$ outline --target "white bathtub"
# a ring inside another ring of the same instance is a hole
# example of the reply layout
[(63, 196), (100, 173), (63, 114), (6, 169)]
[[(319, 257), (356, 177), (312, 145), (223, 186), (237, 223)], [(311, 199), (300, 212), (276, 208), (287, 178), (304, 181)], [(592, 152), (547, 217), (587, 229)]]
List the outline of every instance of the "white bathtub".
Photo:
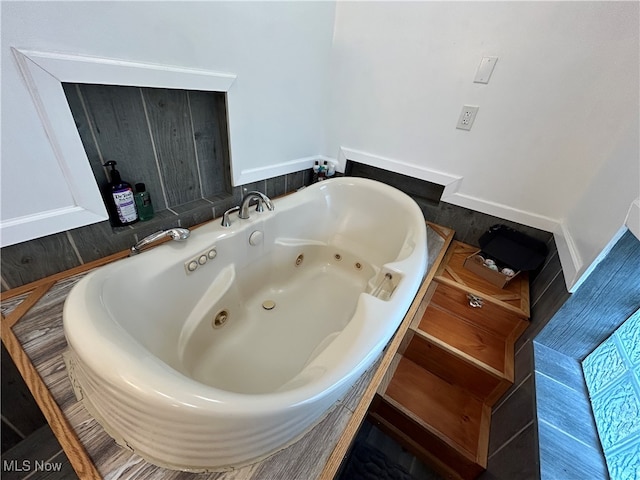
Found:
[[(69, 347), (66, 358), (72, 383), (87, 409), (115, 440), (158, 466), (189, 471), (223, 470), (255, 462), (289, 445), (320, 421), (378, 356), (399, 325), (418, 289), (426, 269), (426, 228), (420, 208), (406, 194), (378, 182), (355, 178), (340, 178), (322, 182), (275, 201), (275, 211), (253, 212), (247, 221), (231, 215), (232, 225), (224, 229), (217, 220), (192, 232), (188, 241), (167, 243), (136, 256), (103, 267), (83, 278), (70, 293), (64, 307), (64, 328)], [(184, 265), (214, 250), (216, 256), (189, 274)]]

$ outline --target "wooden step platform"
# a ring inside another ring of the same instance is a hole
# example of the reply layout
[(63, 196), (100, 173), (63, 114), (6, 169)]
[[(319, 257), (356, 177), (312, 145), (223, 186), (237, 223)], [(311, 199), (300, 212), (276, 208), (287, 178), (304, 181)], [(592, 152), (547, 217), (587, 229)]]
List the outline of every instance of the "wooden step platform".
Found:
[(527, 274), (518, 275), (505, 289), (500, 289), (463, 268), (464, 259), (476, 251), (474, 247), (457, 242), (453, 242), (426, 293), (369, 410), (371, 419), (415, 455), (429, 464), (445, 478), (458, 479), (474, 479), (486, 469), (491, 415), (491, 408), (511, 385), (514, 377), (514, 343), (528, 325), (529, 305)]
[[(413, 440), (412, 453), (428, 462), (445, 462), (438, 466), (439, 472), (450, 478), (460, 478), (457, 473), (462, 472), (461, 478), (474, 478), (486, 468), (489, 426), (491, 410), (482, 401), (471, 395), (464, 389), (448, 382), (401, 355), (397, 355), (397, 358), (389, 371), (389, 382), (384, 392), (374, 401), (373, 418), (381, 423), (383, 429), (389, 430), (390, 423), (393, 427), (392, 434), (406, 436)], [(445, 464), (457, 464), (458, 472), (450, 471)]]

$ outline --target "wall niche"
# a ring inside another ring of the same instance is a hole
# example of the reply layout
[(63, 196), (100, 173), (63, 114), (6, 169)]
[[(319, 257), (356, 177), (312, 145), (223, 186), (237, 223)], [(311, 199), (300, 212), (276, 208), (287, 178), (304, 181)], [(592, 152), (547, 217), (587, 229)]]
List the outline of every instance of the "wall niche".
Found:
[(177, 216), (208, 206), (227, 205), (234, 195), (231, 183), (226, 94), (219, 92), (92, 84), (62, 83), (63, 89), (96, 181), (101, 190), (108, 184), (107, 169), (102, 164), (114, 159), (123, 179), (131, 184), (144, 183), (151, 196), (156, 214), (154, 220), (114, 229), (116, 233), (122, 228), (134, 228), (155, 223), (179, 222)]

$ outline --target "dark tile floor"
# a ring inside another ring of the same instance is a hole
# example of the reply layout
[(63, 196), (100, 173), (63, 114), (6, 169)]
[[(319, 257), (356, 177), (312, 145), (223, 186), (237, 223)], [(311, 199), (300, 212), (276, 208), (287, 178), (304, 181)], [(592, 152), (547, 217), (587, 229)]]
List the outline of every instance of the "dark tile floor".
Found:
[(359, 430), (349, 456), (345, 461), (336, 480), (382, 480), (386, 479), (393, 480), (442, 480), (442, 478), (370, 422), (365, 421)]
[(1, 480), (73, 480), (78, 478), (56, 438), (47, 424), (34, 432), (12, 448), (2, 453), (2, 465), (0, 473)]
[[(393, 440), (366, 420), (361, 427), (354, 442), (354, 448), (336, 480), (362, 480), (366, 479), (385, 480), (443, 480), (439, 476)], [(78, 478), (48, 425), (45, 425), (18, 444), (2, 454), (2, 468), (0, 476), (4, 480), (72, 480)], [(354, 476), (353, 472), (365, 472)], [(350, 461), (356, 464), (349, 466)]]

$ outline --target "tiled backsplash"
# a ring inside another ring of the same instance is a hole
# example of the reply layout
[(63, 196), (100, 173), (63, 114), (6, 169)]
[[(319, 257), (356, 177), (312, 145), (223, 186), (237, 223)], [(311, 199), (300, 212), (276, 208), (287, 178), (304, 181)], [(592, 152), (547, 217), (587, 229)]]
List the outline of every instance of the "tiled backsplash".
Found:
[(633, 479), (640, 475), (640, 310), (638, 310), (617, 329), (614, 334), (585, 358), (582, 364), (598, 432), (611, 478), (615, 480), (620, 479)]
[(243, 188), (260, 190), (272, 198), (293, 191), (311, 182), (311, 171), (300, 171), (237, 187), (231, 187), (230, 160), (228, 141), (226, 97), (224, 93), (136, 87), (63, 83), (63, 87), (97, 184), (101, 187), (108, 183), (103, 163), (114, 159), (123, 179), (131, 184), (144, 183), (151, 196), (155, 214), (152, 220), (114, 228), (106, 221), (2, 248), (2, 291), (7, 290), (127, 249), (143, 237), (161, 229), (179, 226), (187, 228), (221, 216), (225, 210), (241, 202)]
[(177, 215), (166, 211), (164, 215), (158, 215), (150, 221), (135, 224), (136, 228), (124, 227), (113, 230), (108, 221), (90, 225), (2, 248), (0, 258), (2, 270), (2, 290), (8, 290), (129, 248), (141, 238), (161, 229), (179, 226), (188, 228), (220, 216), (230, 207), (240, 203), (243, 188), (262, 191), (272, 198), (291, 192), (311, 183), (311, 169), (256, 182), (234, 188), (232, 195), (220, 199), (212, 203), (204, 200), (193, 202), (183, 212), (180, 207), (176, 207)]

